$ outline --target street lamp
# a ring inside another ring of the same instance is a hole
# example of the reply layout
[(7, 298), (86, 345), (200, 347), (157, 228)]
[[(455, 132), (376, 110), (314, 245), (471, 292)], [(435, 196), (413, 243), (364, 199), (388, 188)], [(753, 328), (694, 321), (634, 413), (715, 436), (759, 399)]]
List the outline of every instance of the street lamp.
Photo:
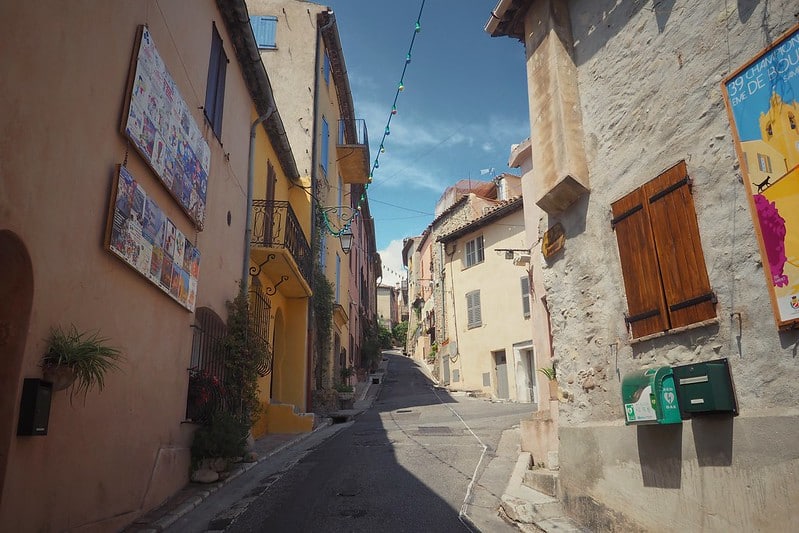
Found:
[(340, 231), (339, 237), (342, 250), (347, 255), (350, 251), (352, 246), (353, 234), (349, 227), (346, 227)]

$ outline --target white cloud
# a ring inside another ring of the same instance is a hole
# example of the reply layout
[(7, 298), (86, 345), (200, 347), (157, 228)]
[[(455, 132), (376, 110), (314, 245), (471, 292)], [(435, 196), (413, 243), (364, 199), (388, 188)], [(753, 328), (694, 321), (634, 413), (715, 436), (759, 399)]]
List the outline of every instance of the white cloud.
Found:
[(404, 279), (406, 271), (402, 263), (402, 253), (403, 241), (395, 239), (391, 241), (385, 249), (379, 251), (383, 268), (383, 277), (381, 281), (382, 285), (387, 285), (394, 286)]

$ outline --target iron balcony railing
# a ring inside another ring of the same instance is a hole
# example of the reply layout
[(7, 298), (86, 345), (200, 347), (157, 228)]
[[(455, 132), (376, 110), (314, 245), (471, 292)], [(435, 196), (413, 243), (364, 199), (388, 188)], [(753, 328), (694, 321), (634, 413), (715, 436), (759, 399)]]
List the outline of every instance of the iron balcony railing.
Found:
[(349, 119), (343, 118), (339, 120), (338, 145), (365, 145), (368, 149), (368, 135), (366, 123), (364, 119)]
[(280, 201), (253, 200), (253, 229), (251, 241), (251, 245), (255, 247), (274, 248), (284, 248), (292, 255), (307, 283), (312, 284), (312, 256), (310, 247), (297, 218), (289, 202)]

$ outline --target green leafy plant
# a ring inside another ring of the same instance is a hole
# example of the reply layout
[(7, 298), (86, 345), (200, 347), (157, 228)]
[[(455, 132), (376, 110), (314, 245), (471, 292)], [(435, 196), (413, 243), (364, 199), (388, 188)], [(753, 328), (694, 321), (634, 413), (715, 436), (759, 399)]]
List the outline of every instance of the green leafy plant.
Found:
[(249, 419), (251, 423), (256, 420), (260, 411), (257, 382), (259, 377), (259, 369), (263, 367), (268, 355), (268, 348), (255, 332), (253, 324), (249, 316), (249, 302), (246, 294), (240, 292), (232, 302), (228, 302), (228, 314), (227, 333), (222, 344), (226, 351), (225, 362), (224, 388), (227, 392), (227, 397), (230, 403), (228, 409), (234, 414), (244, 419)]
[(376, 371), (382, 356), (381, 347), (377, 324), (373, 321), (367, 320), (363, 320), (364, 327), (361, 348), (361, 362), (363, 366), (372, 372)]
[(556, 380), (556, 372), (554, 367), (542, 367), (537, 370), (547, 377), (548, 380), (552, 381)]
[(345, 384), (343, 383), (339, 383), (334, 386), (335, 390), (339, 392), (347, 393), (349, 392), (353, 392), (354, 388), (350, 385)]
[(316, 389), (322, 389), (325, 371), (325, 361), (330, 348), (333, 324), (333, 314), (335, 306), (335, 296), (334, 287), (321, 270), (317, 268), (314, 272), (313, 303), (315, 330), (315, 378)]
[(109, 339), (100, 336), (99, 332), (90, 333), (86, 332), (81, 332), (72, 324), (69, 329), (65, 330), (60, 327), (53, 328), (47, 340), (47, 350), (42, 358), (41, 366), (45, 372), (61, 367), (67, 367), (74, 375), (70, 398), (83, 393), (84, 401), (88, 392), (96, 387), (101, 393), (105, 384), (105, 376), (108, 371), (120, 369), (118, 364), (123, 358), (121, 351), (106, 344)]
[(208, 458), (226, 458), (239, 457), (244, 454), (250, 425), (248, 419), (226, 411), (220, 411), (212, 414), (208, 425), (201, 426), (195, 431), (191, 448), (192, 468), (196, 469), (202, 460)]
[(393, 328), (392, 333), (395, 345), (401, 346), (405, 346), (408, 329), (408, 321), (402, 321), (402, 322), (395, 324)]
[(353, 366), (348, 367), (344, 366), (346, 367), (341, 367), (340, 372), (341, 381), (346, 383), (348, 379), (355, 374), (355, 370)]

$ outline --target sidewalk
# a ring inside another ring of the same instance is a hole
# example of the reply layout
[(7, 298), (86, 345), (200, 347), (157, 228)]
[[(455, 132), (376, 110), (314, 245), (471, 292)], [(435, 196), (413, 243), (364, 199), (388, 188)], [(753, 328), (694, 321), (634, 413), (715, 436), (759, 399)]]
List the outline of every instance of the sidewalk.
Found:
[(159, 507), (141, 516), (122, 531), (126, 533), (157, 533), (164, 530), (202, 503), (205, 499), (260, 463), (297, 444), (315, 432), (330, 425), (335, 417), (348, 420), (357, 416), (371, 407), (379, 393), (389, 361), (383, 356), (377, 373), (367, 376), (366, 381), (355, 385), (355, 401), (352, 409), (331, 413), (331, 417), (317, 417), (312, 432), (301, 434), (268, 434), (256, 440), (253, 450), (258, 458), (252, 462), (242, 462), (232, 465), (229, 471), (222, 473), (219, 481), (209, 484), (190, 483)]

